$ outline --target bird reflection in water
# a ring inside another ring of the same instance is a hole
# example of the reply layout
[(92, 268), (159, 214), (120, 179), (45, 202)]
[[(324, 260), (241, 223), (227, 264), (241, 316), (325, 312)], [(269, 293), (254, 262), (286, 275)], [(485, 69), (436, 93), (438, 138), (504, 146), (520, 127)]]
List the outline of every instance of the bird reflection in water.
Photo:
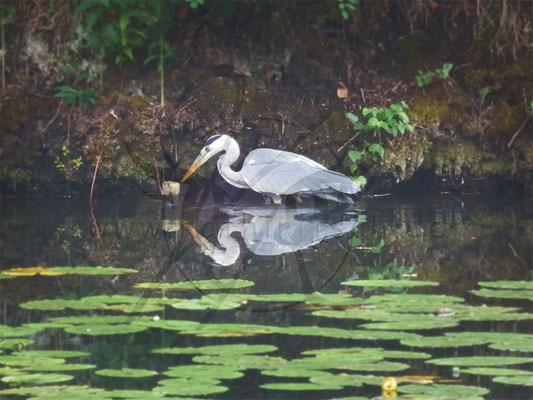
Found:
[(220, 226), (217, 237), (218, 244), (213, 244), (196, 231), (190, 224), (183, 224), (200, 247), (201, 252), (209, 257), (217, 264), (223, 266), (230, 266), (236, 262), (241, 252), (241, 247), (238, 240), (232, 234), (238, 231), (247, 249), (257, 256), (274, 256), (294, 252), (308, 248), (317, 244), (324, 240), (343, 235), (357, 226), (358, 222), (356, 213), (350, 210), (342, 209), (336, 209), (260, 207), (241, 208), (231, 207), (227, 207), (219, 209), (229, 217), (229, 221)]

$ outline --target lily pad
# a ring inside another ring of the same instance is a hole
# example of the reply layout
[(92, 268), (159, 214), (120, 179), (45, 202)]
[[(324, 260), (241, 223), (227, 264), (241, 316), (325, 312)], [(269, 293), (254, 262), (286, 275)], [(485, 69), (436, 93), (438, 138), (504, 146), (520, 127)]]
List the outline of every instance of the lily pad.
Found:
[(37, 275), (48, 276), (53, 276), (62, 275), (64, 274), (58, 271), (53, 271), (49, 268), (38, 266), (34, 267), (30, 267), (12, 268), (1, 272), (5, 275), (16, 277), (19, 276), (33, 276)]
[(327, 390), (338, 390), (342, 389), (342, 386), (337, 386), (333, 384), (322, 384), (306, 382), (292, 382), (290, 383), (269, 383), (260, 385), (261, 388), (269, 390), (297, 391), (304, 391)]
[(261, 373), (263, 375), (280, 377), (295, 378), (307, 378), (324, 375), (332, 375), (322, 370), (317, 370), (305, 368), (306, 367), (300, 368), (291, 366), (290, 363), (285, 366), (276, 369), (272, 369), (262, 370)]
[(342, 282), (343, 285), (351, 286), (368, 287), (398, 288), (416, 287), (425, 286), (438, 286), (440, 282), (433, 281), (411, 280), (406, 279), (402, 280), (394, 280), (353, 280)]
[(529, 375), (533, 376), (533, 372), (529, 371), (521, 370), (517, 369), (495, 368), (485, 367), (487, 368), (480, 367), (475, 368), (461, 369), (461, 373), (480, 375), (497, 376), (512, 376), (525, 375)]
[(143, 331), (147, 329), (145, 326), (128, 324), (102, 324), (100, 325), (82, 325), (72, 326), (65, 328), (65, 331), (69, 333), (81, 335), (97, 336), (104, 335), (114, 335), (134, 333)]
[(107, 316), (102, 316), (94, 315), (92, 316), (78, 316), (58, 317), (54, 317), (49, 319), (50, 323), (54, 323), (60, 325), (98, 325), (121, 324), (126, 324), (135, 322), (148, 321), (153, 321), (153, 318), (144, 316), (111, 315)]
[(208, 280), (185, 281), (174, 283), (140, 283), (135, 285), (134, 288), (143, 289), (180, 289), (184, 290), (188, 289), (209, 290), (235, 289), (249, 287), (254, 285), (253, 281), (237, 279), (212, 279)]
[(20, 375), (6, 376), (1, 379), (2, 382), (12, 385), (26, 385), (30, 384), (35, 385), (64, 382), (68, 381), (73, 379), (73, 376), (69, 375), (61, 374), (26, 374)]
[(117, 369), (103, 369), (94, 372), (98, 375), (109, 377), (118, 378), (139, 378), (152, 377), (159, 374), (157, 372), (144, 369), (123, 368), (119, 370)]
[(27, 350), (27, 351), (15, 353), (18, 357), (31, 358), (72, 358), (89, 356), (90, 353), (78, 351), (62, 350)]
[(440, 384), (424, 385), (410, 384), (408, 385), (400, 385), (397, 390), (402, 393), (411, 394), (416, 394), (433, 396), (438, 398), (453, 399), (463, 399), (470, 398), (473, 396), (482, 396), (490, 392), (489, 390), (481, 387), (455, 384)]
[(524, 339), (522, 340), (511, 340), (499, 342), (492, 343), (488, 346), (493, 349), (505, 351), (531, 352), (533, 353), (533, 340), (529, 339)]
[(35, 341), (30, 339), (20, 338), (11, 338), (13, 339), (8, 339), (0, 340), (0, 349), (4, 349), (14, 351), (19, 351), (23, 350), (28, 346), (34, 343), (35, 343)]
[(138, 273), (137, 269), (121, 268), (110, 267), (94, 266), (95, 267), (87, 266), (77, 266), (73, 267), (65, 266), (66, 267), (61, 266), (57, 267), (52, 267), (48, 269), (55, 273), (61, 274), (80, 275), (116, 275), (132, 273)]
[(47, 365), (60, 364), (65, 363), (66, 360), (62, 358), (56, 358), (34, 357), (23, 357), (19, 356), (20, 352), (10, 355), (0, 355), (0, 364), (9, 366), (28, 367)]
[(338, 385), (344, 387), (358, 387), (364, 384), (378, 386), (380, 386), (385, 377), (380, 376), (366, 375), (358, 375), (341, 373), (339, 374), (330, 374), (311, 377), (310, 381), (314, 383), (327, 383), (328, 381), (332, 384)]
[(490, 366), (513, 365), (533, 362), (533, 358), (529, 357), (494, 356), (473, 356), (469, 357), (456, 357), (427, 360), (426, 363), (443, 366), (455, 366), (459, 367), (464, 366), (474, 367), (479, 366)]
[(0, 338), (4, 339), (5, 338), (9, 338), (29, 336), (33, 335), (39, 332), (45, 328), (41, 328), (33, 326), (26, 326), (12, 327), (5, 325), (0, 325)]
[(489, 282), (479, 282), (479, 285), (483, 287), (493, 288), (506, 289), (514, 289), (529, 290), (533, 290), (533, 281), (493, 281)]
[(30, 371), (37, 372), (35, 371), (44, 372), (49, 372), (70, 371), (85, 370), (92, 369), (96, 368), (96, 365), (88, 364), (64, 363), (61, 364), (37, 365), (25, 368), (25, 370)]
[[(72, 399), (74, 398), (83, 400), (88, 399), (102, 399), (104, 391), (103, 389), (93, 388), (86, 386), (60, 386), (51, 385), (47, 386), (33, 386), (14, 388), (0, 391), (0, 395), (14, 395), (23, 396), (40, 399)], [(94, 397), (95, 395), (99, 395), (99, 397)]]
[(458, 326), (458, 321), (451, 319), (435, 317), (428, 317), (425, 319), (421, 319), (417, 321), (404, 321), (382, 322), (369, 323), (361, 325), (361, 327), (366, 329), (389, 330), (417, 330), (438, 329)]
[(502, 384), (512, 385), (529, 386), (533, 386), (533, 375), (520, 375), (516, 376), (499, 376), (493, 379), (493, 382), (504, 383)]
[(194, 357), (193, 361), (197, 363), (216, 364), (245, 369), (267, 369), (278, 368), (287, 363), (287, 360), (280, 357), (276, 357), (259, 355), (252, 355), (246, 354), (236, 355), (227, 354), (218, 356), (212, 355), (203, 355)]
[(439, 347), (446, 348), (463, 347), (468, 346), (481, 345), (489, 342), (488, 340), (481, 338), (477, 337), (474, 332), (470, 337), (437, 336), (422, 337), (414, 339), (402, 339), (400, 343), (407, 346), (416, 347), (421, 347), (434, 348)]
[(16, 275), (10, 275), (2, 273), (0, 273), (0, 280), (5, 279), (11, 279), (16, 278)]
[(167, 376), (179, 378), (207, 378), (216, 380), (231, 379), (236, 379), (242, 377), (244, 374), (237, 368), (230, 368), (224, 365), (201, 365), (195, 364), (193, 365), (183, 365), (171, 367), (166, 371), (163, 374)]
[(152, 390), (156, 395), (161, 394), (166, 396), (170, 395), (187, 396), (195, 396), (226, 392), (229, 388), (219, 385), (219, 381), (210, 379), (197, 379), (178, 378), (174, 379), (169, 379), (158, 381), (159, 385)]
[(508, 299), (520, 299), (533, 300), (533, 290), (518, 290), (496, 289), (490, 289), (482, 288), (482, 289), (470, 291), (474, 294), (481, 297), (493, 298)]
[(237, 344), (215, 345), (210, 346), (196, 347), (170, 348), (154, 349), (151, 353), (162, 354), (193, 354), (216, 355), (229, 355), (252, 354), (272, 352), (277, 350), (277, 346), (267, 345), (251, 345), (243, 343)]

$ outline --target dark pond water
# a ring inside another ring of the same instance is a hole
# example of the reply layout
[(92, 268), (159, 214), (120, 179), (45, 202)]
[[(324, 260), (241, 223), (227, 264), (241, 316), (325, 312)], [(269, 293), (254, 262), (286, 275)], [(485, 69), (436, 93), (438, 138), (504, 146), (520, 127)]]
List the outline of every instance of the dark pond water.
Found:
[[(215, 201), (189, 202), (167, 205), (144, 197), (99, 199), (92, 217), (86, 200), (55, 199), (34, 201), (5, 199), (1, 208), (0, 318), (0, 398), (111, 398), (318, 399), (395, 397), (417, 399), (526, 399), (533, 398), (533, 355), (532, 210), (522, 198), (455, 196), (418, 197), (385, 197), (363, 200), (348, 208), (306, 203), (288, 207), (217, 205)], [(383, 381), (390, 376), (396, 380), (397, 391), (382, 391)]]

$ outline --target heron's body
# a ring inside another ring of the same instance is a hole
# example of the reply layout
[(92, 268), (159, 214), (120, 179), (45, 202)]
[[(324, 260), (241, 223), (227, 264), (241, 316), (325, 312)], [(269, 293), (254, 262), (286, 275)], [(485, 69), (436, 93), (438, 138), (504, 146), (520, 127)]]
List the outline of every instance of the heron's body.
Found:
[(220, 175), (229, 183), (239, 188), (250, 189), (269, 197), (279, 204), (282, 195), (314, 195), (338, 201), (352, 201), (346, 194), (354, 194), (360, 191), (360, 187), (343, 174), (329, 170), (320, 164), (304, 156), (291, 152), (272, 149), (262, 148), (251, 151), (246, 158), (240, 171), (234, 171), (231, 167), (238, 159), (240, 152), (237, 142), (227, 135), (217, 135), (209, 139), (199, 155), (185, 176), (183, 180), (187, 179), (197, 168), (215, 154), (226, 151), (219, 159), (217, 164)]

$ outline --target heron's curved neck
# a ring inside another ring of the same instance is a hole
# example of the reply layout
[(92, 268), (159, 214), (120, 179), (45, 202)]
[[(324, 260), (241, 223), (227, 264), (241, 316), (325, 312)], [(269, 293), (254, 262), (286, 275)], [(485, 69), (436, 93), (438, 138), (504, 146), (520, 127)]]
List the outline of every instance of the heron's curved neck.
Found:
[(250, 188), (243, 179), (240, 173), (232, 169), (231, 166), (233, 164), (238, 160), (240, 154), (240, 150), (238, 145), (236, 141), (231, 138), (227, 138), (229, 139), (226, 146), (225, 153), (220, 156), (217, 163), (218, 169), (223, 178), (229, 183), (237, 187), (242, 188)]

